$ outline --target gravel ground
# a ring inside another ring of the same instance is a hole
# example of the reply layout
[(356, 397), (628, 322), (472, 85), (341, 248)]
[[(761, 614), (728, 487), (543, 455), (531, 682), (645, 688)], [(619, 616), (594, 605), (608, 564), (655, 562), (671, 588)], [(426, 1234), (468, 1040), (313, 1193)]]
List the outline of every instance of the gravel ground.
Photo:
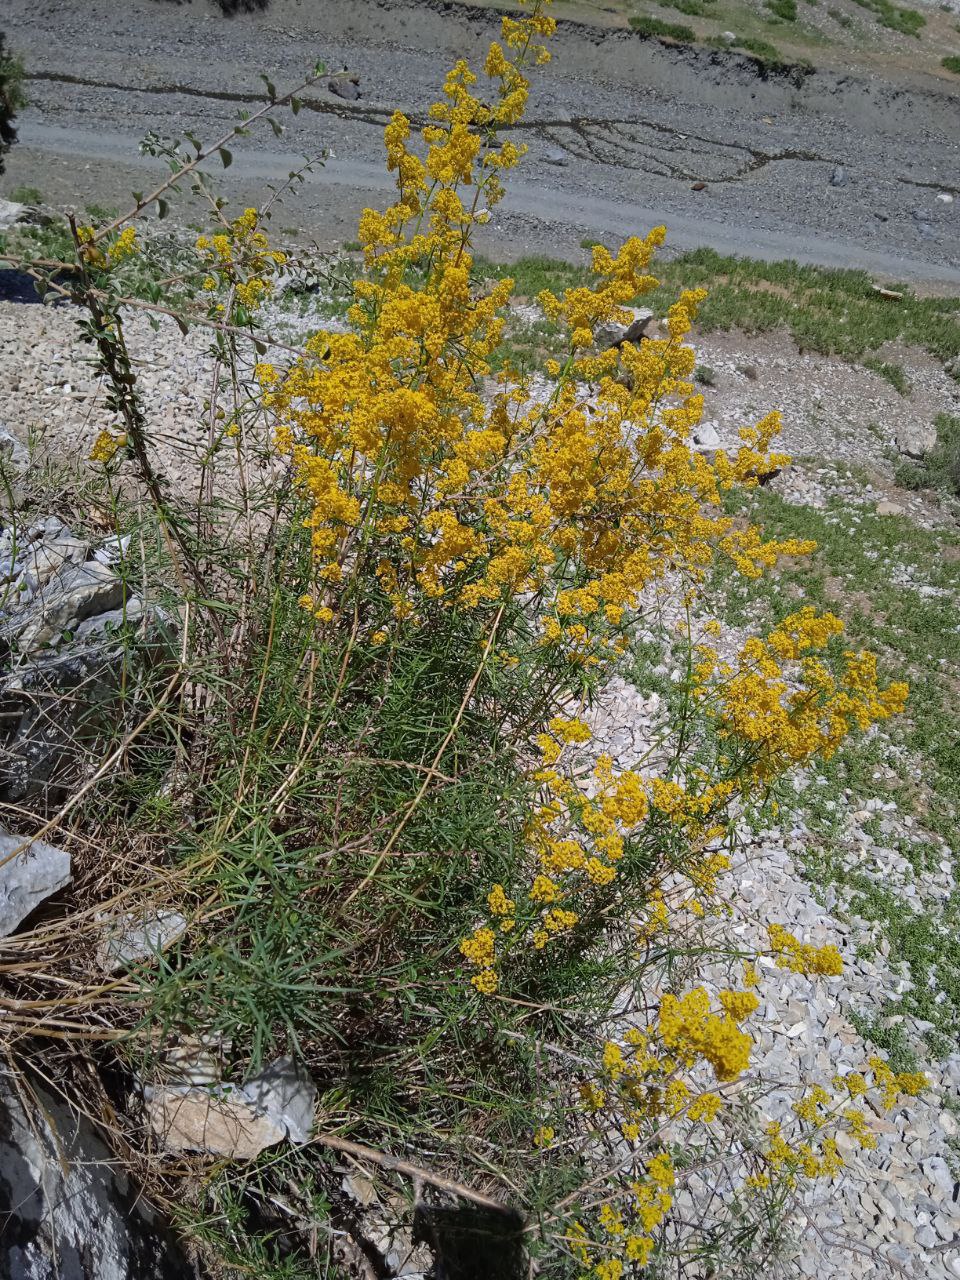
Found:
[[(79, 341), (79, 310), (68, 305), (52, 307), (0, 301), (0, 419), (25, 445), (29, 442), (50, 455), (85, 458), (101, 428), (117, 426), (116, 417), (105, 409), (102, 382), (91, 362), (92, 351)], [(204, 332), (195, 328), (184, 338), (172, 320), (161, 318), (155, 331), (145, 316), (134, 313), (125, 320), (125, 336), (137, 369), (139, 386), (154, 427), (152, 437), (167, 475), (181, 494), (194, 480), (202, 441), (203, 399), (212, 384), (213, 364)]]
[[(736, 428), (756, 420), (773, 406), (782, 411), (783, 429), (778, 445), (795, 460), (771, 485), (787, 500), (823, 508), (830, 497), (842, 496), (849, 504), (864, 506), (892, 503), (889, 514), (907, 514), (918, 525), (931, 528), (955, 526), (955, 509), (923, 492), (913, 492), (897, 487), (894, 476), (899, 455), (897, 437), (909, 424), (929, 424), (941, 413), (960, 415), (960, 385), (925, 353), (890, 343), (880, 357), (900, 363), (911, 389), (903, 396), (877, 372), (832, 357), (799, 351), (788, 336), (777, 333), (752, 337), (736, 334), (706, 334), (694, 339), (699, 365), (710, 367), (718, 385), (702, 388), (705, 398), (704, 419), (713, 423), (723, 444), (736, 445)], [(846, 467), (855, 468), (854, 476), (844, 478)]]
[[(715, 385), (701, 387), (705, 398), (704, 420), (713, 424), (723, 444), (736, 444), (736, 428), (755, 421), (775, 405), (783, 414), (781, 445), (795, 463), (773, 483), (786, 498), (822, 507), (831, 492), (863, 505), (893, 498), (919, 523), (931, 526), (952, 522), (953, 514), (924, 495), (896, 489), (894, 478), (897, 433), (907, 422), (928, 423), (939, 413), (960, 414), (960, 385), (923, 352), (899, 348), (879, 353), (900, 363), (912, 389), (904, 397), (877, 373), (833, 357), (799, 352), (788, 335), (693, 334), (699, 366), (711, 369)], [(89, 361), (89, 350), (79, 342), (76, 309), (0, 301), (0, 415), (22, 439), (38, 434), (59, 449), (86, 451), (101, 428), (112, 422), (102, 408), (100, 382)], [(187, 480), (203, 438), (196, 428), (213, 368), (204, 331), (196, 328), (183, 338), (173, 321), (160, 316), (156, 331), (144, 315), (132, 312), (125, 323), (127, 338), (172, 479)], [(264, 317), (264, 329), (294, 343), (317, 325), (332, 327), (337, 321), (300, 316), (274, 306)], [(861, 468), (868, 480), (845, 482), (837, 471), (837, 463)]]
[[(631, 31), (564, 25), (555, 42), (555, 61), (536, 77), (529, 115), (517, 135), (531, 150), (480, 245), (501, 257), (536, 250), (573, 254), (583, 234), (627, 236), (667, 222), (674, 246), (708, 245), (727, 252), (867, 268), (879, 275), (955, 285), (960, 279), (960, 201), (937, 198), (960, 195), (960, 102), (945, 82), (888, 67), (885, 74), (845, 66), (804, 75), (766, 71), (741, 54), (642, 39)], [(189, 129), (208, 139), (235, 121), (237, 109), (257, 98), (259, 71), (267, 71), (279, 86), (290, 85), (321, 56), (329, 68), (347, 67), (360, 77), (360, 100), (345, 101), (320, 80), (281, 140), (263, 132), (234, 146), (234, 164), (219, 180), (231, 199), (262, 195), (264, 181), (283, 180), (304, 154), (328, 154), (281, 216), (324, 241), (351, 236), (360, 208), (390, 183), (382, 161), (382, 128), (395, 106), (420, 116), (438, 92), (441, 69), (457, 56), (477, 56), (496, 32), (495, 16), (460, 5), (388, 0), (279, 0), (265, 12), (222, 21), (205, 6), (95, 0), (6, 0), (3, 18), (9, 41), (27, 60), (30, 101), (5, 176), (6, 191), (24, 183), (40, 188), (51, 201), (124, 205), (154, 162), (137, 154), (138, 142), (151, 128), (172, 136)]]

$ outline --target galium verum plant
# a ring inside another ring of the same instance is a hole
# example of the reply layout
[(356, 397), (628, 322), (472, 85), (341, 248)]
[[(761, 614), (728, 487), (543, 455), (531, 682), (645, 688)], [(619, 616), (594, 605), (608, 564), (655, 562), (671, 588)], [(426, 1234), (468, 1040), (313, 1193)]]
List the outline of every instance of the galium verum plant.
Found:
[[(196, 758), (188, 833), (179, 837), (200, 909), (179, 952), (146, 980), (145, 1015), (171, 1033), (200, 1020), (255, 1057), (284, 1036), (332, 1080), (373, 1078), (388, 1062), (405, 1084), (410, 1135), (470, 1167), (470, 1141), (455, 1148), (448, 1134), (477, 1127), (493, 1150), (526, 1135), (520, 1167), (535, 1153), (537, 1173), (523, 1180), (541, 1241), (563, 1273), (611, 1280), (705, 1245), (671, 1213), (690, 1170), (725, 1163), (729, 1182), (720, 1200), (752, 1248), (772, 1248), (765, 1226), (804, 1178), (833, 1177), (842, 1167), (837, 1128), (869, 1147), (873, 1135), (857, 1100), (872, 1089), (890, 1106), (925, 1083), (874, 1058), (863, 1071), (809, 1086), (785, 1123), (750, 1128), (751, 1095), (734, 1088), (748, 1072), (761, 960), (816, 978), (839, 976), (841, 956), (770, 921), (762, 945), (732, 947), (723, 935), (738, 820), (770, 813), (780, 780), (904, 707), (906, 686), (880, 681), (874, 656), (844, 648), (840, 620), (804, 607), (724, 654), (701, 594), (718, 559), (753, 578), (813, 544), (769, 539), (725, 514), (724, 496), (783, 465), (776, 412), (741, 430), (738, 449), (707, 456), (690, 443), (703, 409), (688, 338), (703, 293), (688, 290), (670, 307), (659, 337), (598, 351), (593, 334), (657, 284), (649, 269), (665, 229), (592, 253), (594, 284), (538, 296), (542, 313), (566, 335), (566, 355), (531, 375), (500, 356), (513, 281), (483, 282), (473, 258), (473, 229), (488, 222), (526, 148), (512, 139), (555, 24), (540, 0), (522, 17), (507, 16), (479, 74), (457, 61), (419, 136), (399, 111), (384, 131), (397, 200), (360, 216), (363, 273), (352, 283), (347, 332), (320, 328), (291, 359), (256, 328), (286, 254), (271, 247), (262, 210), (230, 217), (212, 200), (214, 228), (197, 239), (192, 277), (225, 384), (214, 388), (198, 520), (189, 522), (153, 475), (128, 364), (117, 364), (123, 301), (109, 283), (140, 246), (132, 223), (76, 230), (88, 304), (100, 309), (91, 335), (121, 386), (115, 402), (126, 429), (102, 433), (91, 456), (115, 479), (128, 463), (149, 488), (196, 619), (224, 592), (238, 620), (192, 623), (210, 667), (192, 686)], [(591, 744), (590, 708), (610, 676), (631, 661), (639, 626), (654, 625), (665, 593), (686, 623), (667, 643), (686, 658), (681, 702), (652, 763), (623, 768)], [(396, 1109), (337, 1085), (336, 1123), (369, 1128), (395, 1123)], [(445, 1082), (431, 1093), (423, 1062), (444, 1051), (485, 1102), (474, 1106)], [(564, 1038), (575, 1041), (577, 1068), (529, 1066)], [(519, 1117), (503, 1105), (504, 1083), (523, 1080)], [(357, 1007), (376, 1005), (377, 1044)], [(731, 975), (722, 983), (701, 973), (716, 961)]]

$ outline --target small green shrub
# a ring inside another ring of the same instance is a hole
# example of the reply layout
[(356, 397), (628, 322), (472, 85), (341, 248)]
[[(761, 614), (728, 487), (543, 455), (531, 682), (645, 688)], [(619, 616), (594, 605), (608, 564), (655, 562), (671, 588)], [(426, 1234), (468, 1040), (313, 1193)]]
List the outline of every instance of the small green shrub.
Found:
[(797, 7), (796, 0), (765, 0), (765, 7), (779, 18), (785, 21), (794, 22), (797, 18)]
[(630, 25), (632, 29), (645, 36), (661, 36), (684, 42), (694, 42), (696, 38), (695, 32), (690, 28), (684, 25), (664, 22), (654, 17), (643, 15), (630, 17)]
[(766, 41), (756, 38), (745, 38), (738, 41), (738, 47), (751, 54), (762, 62), (770, 66), (780, 66), (787, 65), (786, 60), (775, 46)]
[(903, 487), (914, 491), (925, 488), (937, 489), (960, 496), (960, 416), (941, 414), (934, 420), (937, 431), (937, 445), (927, 457), (918, 462), (903, 460), (898, 463), (895, 472), (895, 478)]
[(955, 74), (960, 75), (960, 56), (952, 55), (943, 58), (941, 64), (945, 69)]
[(925, 487), (927, 483), (927, 475), (926, 470), (920, 463), (910, 460), (903, 460), (897, 463), (894, 473), (896, 482), (900, 487), (912, 491), (917, 491)]
[(910, 391), (910, 384), (902, 367), (896, 363), (887, 362), (871, 357), (867, 357), (862, 360), (863, 365), (887, 381), (902, 395), (908, 395)]
[(11, 200), (19, 203), (35, 205), (42, 203), (43, 199), (43, 194), (39, 188), (27, 185), (19, 185), (12, 190), (10, 194)]
[(934, 485), (960, 495), (960, 416), (940, 414), (935, 421), (937, 432), (937, 446), (926, 460), (926, 469)]
[(23, 65), (19, 58), (7, 53), (5, 46), (5, 36), (0, 32), (0, 174), (4, 168), (4, 154), (13, 144), (16, 139), (16, 133), (13, 123), (16, 114), (25, 104), (25, 98), (23, 94)]
[(119, 211), (116, 207), (106, 206), (96, 202), (92, 202), (84, 206), (84, 210), (91, 220), (95, 222), (108, 222), (117, 217)]

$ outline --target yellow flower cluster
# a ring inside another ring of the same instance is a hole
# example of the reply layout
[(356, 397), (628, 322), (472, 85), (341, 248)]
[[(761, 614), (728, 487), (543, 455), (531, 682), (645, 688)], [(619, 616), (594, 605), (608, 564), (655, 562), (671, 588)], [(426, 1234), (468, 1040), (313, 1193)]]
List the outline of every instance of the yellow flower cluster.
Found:
[[(525, 383), (504, 371), (490, 403), (479, 392), (501, 337), (511, 280), (481, 292), (472, 278), (471, 233), (502, 195), (501, 175), (518, 162), (522, 149), (502, 139), (501, 126), (517, 122), (528, 95), (524, 66), (540, 57), (538, 42), (555, 26), (538, 1), (529, 17), (503, 19), (503, 37), (486, 58), (487, 98), (477, 94), (478, 78), (463, 61), (453, 68), (423, 130), (424, 156), (412, 146), (410, 121), (397, 112), (385, 130), (387, 163), (397, 180), (397, 201), (384, 212), (365, 210), (359, 228), (368, 272), (355, 283), (349, 334), (317, 333), (302, 359), (283, 376), (262, 377), (263, 401), (277, 417), (277, 446), (292, 458), (297, 478), (312, 507), (309, 521), (318, 571), (360, 545), (351, 576), (374, 572), (383, 590), (383, 617), (371, 612), (371, 631), (391, 617), (416, 627), (433, 608), (493, 609), (520, 595), (531, 596), (544, 647), (574, 667), (592, 667), (623, 652), (623, 619), (645, 586), (669, 569), (701, 578), (715, 554), (728, 555), (755, 573), (798, 543), (765, 543), (755, 530), (740, 530), (720, 509), (721, 492), (735, 483), (751, 483), (779, 426), (775, 414), (745, 432), (741, 450), (712, 464), (689, 446), (703, 403), (690, 384), (694, 354), (683, 342), (702, 294), (689, 291), (669, 310), (668, 337), (592, 355), (594, 326), (627, 313), (622, 308), (656, 283), (646, 270), (664, 229), (628, 241), (616, 255), (596, 250), (597, 285), (540, 296), (543, 310), (570, 332), (570, 359), (554, 368), (549, 401), (533, 400)], [(228, 254), (214, 237), (211, 256)]]
[[(629, 1179), (600, 1207), (591, 1231), (581, 1219), (568, 1228), (566, 1241), (591, 1280), (625, 1273), (631, 1264), (645, 1266), (652, 1260), (660, 1242), (658, 1232), (669, 1209), (677, 1172), (668, 1154), (656, 1150), (667, 1127), (678, 1139), (677, 1123), (713, 1125), (728, 1113), (731, 1101), (693, 1084), (698, 1064), (708, 1061), (721, 1081), (733, 1081), (747, 1065), (747, 1046), (738, 1040), (737, 1021), (755, 1011), (758, 1001), (751, 991), (723, 991), (717, 997), (724, 1016), (711, 1012), (708, 995), (698, 988), (681, 997), (663, 997), (657, 1020), (645, 1029), (630, 1029), (622, 1043), (607, 1040), (602, 1055), (603, 1082), (586, 1081), (580, 1085), (581, 1102), (592, 1128), (608, 1134), (618, 1127), (645, 1166), (642, 1180)], [(881, 1058), (871, 1058), (872, 1086), (859, 1071), (833, 1078), (833, 1091), (815, 1084), (794, 1104), (795, 1124), (772, 1121), (765, 1124), (759, 1144), (750, 1136), (737, 1149), (751, 1170), (741, 1183), (744, 1194), (792, 1189), (800, 1179), (831, 1179), (844, 1166), (836, 1134), (842, 1129), (864, 1149), (872, 1149), (878, 1142), (863, 1111), (849, 1103), (876, 1089), (889, 1107), (905, 1094), (914, 1095), (926, 1088), (926, 1078), (918, 1073), (895, 1073)], [(735, 1119), (724, 1131), (726, 1142), (742, 1122)]]
[(136, 228), (132, 226), (127, 226), (119, 234), (110, 247), (107, 255), (109, 264), (113, 265), (140, 252), (140, 247), (137, 242), (137, 235)]
[(479, 992), (486, 995), (492, 994), (497, 990), (498, 984), (497, 974), (493, 968), (495, 936), (492, 930), (485, 928), (477, 928), (471, 937), (461, 941), (460, 950), (471, 965), (479, 971), (472, 977), (472, 983)]
[(895, 1106), (900, 1095), (917, 1096), (928, 1087), (928, 1082), (924, 1073), (914, 1072), (894, 1072), (884, 1060), (877, 1056), (873, 1056), (868, 1060), (873, 1076), (873, 1086), (881, 1090), (883, 1106), (888, 1110)]
[(792, 1188), (799, 1175), (809, 1179), (834, 1177), (845, 1163), (839, 1153), (836, 1138), (828, 1135), (828, 1129), (842, 1128), (864, 1150), (876, 1149), (877, 1139), (864, 1110), (849, 1103), (868, 1094), (872, 1088), (880, 1094), (883, 1106), (890, 1110), (904, 1095), (916, 1096), (928, 1086), (926, 1078), (922, 1073), (897, 1073), (881, 1058), (874, 1056), (868, 1062), (873, 1078), (871, 1086), (862, 1072), (855, 1072), (833, 1078), (834, 1095), (821, 1085), (814, 1085), (792, 1108), (802, 1125), (802, 1135), (792, 1141), (788, 1139), (780, 1122), (770, 1122), (765, 1129), (766, 1140), (761, 1156), (765, 1169), (746, 1178), (746, 1190), (768, 1187), (776, 1177)]
[(802, 943), (791, 933), (782, 926), (774, 923), (766, 927), (772, 953), (777, 959), (778, 967), (810, 976), (816, 975), (839, 976), (843, 969), (842, 958), (834, 945), (815, 946)]
[(89, 460), (105, 465), (111, 462), (118, 452), (126, 446), (127, 438), (126, 433), (114, 433), (107, 429), (102, 429), (94, 442), (89, 455)]
[(79, 255), (87, 265), (100, 269), (105, 269), (108, 265), (108, 257), (95, 242), (96, 231), (93, 227), (86, 225), (79, 225), (76, 232), (79, 245)]
[(738, 665), (721, 662), (707, 645), (698, 646), (701, 660), (696, 669), (699, 697), (712, 702), (720, 736), (745, 747), (743, 766), (756, 780), (767, 781), (817, 755), (829, 759), (853, 728), (863, 729), (904, 709), (909, 688), (902, 681), (880, 689), (875, 656), (865, 652), (845, 651), (839, 676), (823, 654), (832, 639), (843, 632), (842, 622), (831, 614), (819, 615), (810, 607), (789, 616), (764, 638), (752, 637), (741, 648)]
[(648, 1264), (655, 1248), (654, 1234), (663, 1222), (673, 1203), (673, 1189), (676, 1183), (676, 1173), (670, 1155), (663, 1150), (647, 1157), (642, 1177), (629, 1182), (622, 1209), (608, 1203), (601, 1206), (597, 1216), (599, 1239), (592, 1240), (583, 1223), (575, 1222), (568, 1232), (567, 1240), (572, 1252), (581, 1265), (590, 1267), (589, 1275), (595, 1280), (619, 1280), (624, 1274), (624, 1263), (642, 1268)]
[(247, 312), (255, 311), (272, 293), (271, 277), (288, 259), (283, 252), (271, 249), (266, 234), (259, 229), (259, 214), (255, 208), (248, 208), (232, 222), (225, 224), (225, 229), (210, 236), (202, 235), (197, 238), (195, 247), (206, 272), (202, 281), (204, 291), (213, 291), (220, 285), (232, 288), (235, 299)]
[[(680, 906), (699, 917), (716, 908), (717, 881), (730, 865), (727, 855), (712, 845), (725, 835), (727, 815), (735, 801), (745, 801), (795, 764), (816, 754), (829, 755), (854, 728), (862, 728), (902, 708), (907, 687), (896, 682), (881, 690), (872, 655), (845, 653), (841, 675), (833, 673), (823, 651), (843, 629), (837, 618), (805, 609), (785, 619), (763, 640), (748, 640), (743, 647), (743, 665), (736, 671), (722, 669), (715, 680), (716, 659), (703, 660), (694, 671), (693, 696), (704, 702), (718, 726), (722, 755), (716, 770), (690, 769), (684, 782), (627, 770), (616, 772), (610, 757), (602, 754), (593, 769), (589, 794), (579, 773), (559, 769), (568, 752), (590, 740), (588, 725), (578, 717), (554, 716), (534, 739), (541, 765), (532, 773), (543, 797), (528, 819), (526, 835), (531, 854), (532, 903), (566, 903), (575, 924), (592, 894), (613, 887), (628, 840), (659, 848), (664, 821), (686, 838), (686, 847), (671, 868), (686, 878), (693, 892)], [(776, 923), (769, 928), (770, 947), (780, 966), (811, 975), (837, 976), (843, 969), (836, 947), (804, 944)], [(516, 950), (527, 936), (538, 950), (563, 928), (521, 914), (503, 952)], [(640, 927), (640, 941), (649, 940), (667, 921), (668, 913), (655, 879), (650, 882), (649, 917)], [(800, 660), (801, 670), (791, 673), (790, 664)]]
[(589, 1081), (581, 1086), (581, 1097), (589, 1112), (607, 1109), (611, 1121), (629, 1141), (637, 1141), (644, 1123), (660, 1124), (662, 1116), (685, 1116), (692, 1122), (713, 1124), (724, 1106), (720, 1094), (694, 1086), (692, 1073), (707, 1063), (718, 1081), (727, 1083), (739, 1077), (749, 1064), (750, 1038), (738, 1025), (756, 1009), (758, 1002), (752, 992), (726, 991), (719, 993), (720, 1013), (712, 1009), (709, 996), (702, 987), (678, 996), (668, 993), (661, 997), (657, 1018), (644, 1028), (635, 1027), (626, 1032), (622, 1044), (611, 1040), (605, 1043), (602, 1056), (603, 1084)]
[(748, 1181), (751, 1186), (769, 1186), (773, 1176), (777, 1176), (788, 1187), (794, 1187), (798, 1173), (809, 1179), (834, 1177), (844, 1167), (835, 1138), (827, 1137), (822, 1139), (816, 1148), (811, 1142), (803, 1141), (792, 1144), (784, 1138), (781, 1122), (769, 1122), (766, 1128), (767, 1144), (762, 1156), (768, 1168), (766, 1174)]
[[(711, 1013), (709, 997), (704, 988), (697, 988), (680, 998), (667, 993), (661, 1000), (658, 1027), (660, 1039), (682, 1065), (689, 1068), (700, 1058), (709, 1062), (718, 1081), (734, 1080), (748, 1067), (751, 1043), (750, 1037), (740, 1029), (738, 1023), (757, 1007), (757, 998), (751, 993), (727, 993), (730, 1005), (724, 1004), (724, 1015)], [(731, 1009), (740, 1014), (739, 1019)]]

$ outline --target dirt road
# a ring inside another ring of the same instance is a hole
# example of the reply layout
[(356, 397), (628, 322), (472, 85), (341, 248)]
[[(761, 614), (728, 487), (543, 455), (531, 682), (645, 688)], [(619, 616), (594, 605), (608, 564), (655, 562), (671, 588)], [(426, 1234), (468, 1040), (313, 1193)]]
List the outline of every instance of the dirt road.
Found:
[[(626, 30), (604, 30), (562, 23), (552, 64), (538, 74), (530, 112), (518, 135), (531, 150), (487, 233), (485, 246), (501, 257), (537, 250), (570, 257), (586, 234), (614, 239), (666, 222), (676, 248), (704, 244), (725, 252), (865, 268), (881, 277), (960, 285), (960, 101), (939, 81), (919, 75), (889, 83), (867, 73), (765, 71), (749, 57), (704, 48), (663, 44)], [(137, 143), (150, 128), (171, 136), (188, 128), (209, 139), (259, 98), (258, 72), (267, 71), (278, 86), (292, 84), (316, 60), (360, 74), (361, 99), (345, 102), (320, 82), (280, 140), (267, 131), (239, 145), (222, 185), (230, 198), (254, 197), (309, 155), (328, 154), (281, 216), (283, 224), (305, 229), (323, 243), (351, 236), (361, 206), (382, 199), (390, 183), (382, 164), (382, 126), (395, 106), (422, 118), (452, 57), (479, 54), (496, 28), (496, 15), (440, 0), (275, 0), (265, 12), (225, 20), (200, 0), (181, 6), (149, 0), (5, 0), (3, 26), (28, 65), (31, 105), (22, 116), (20, 143), (9, 157), (3, 190), (33, 184), (50, 200), (121, 204), (146, 181)]]

